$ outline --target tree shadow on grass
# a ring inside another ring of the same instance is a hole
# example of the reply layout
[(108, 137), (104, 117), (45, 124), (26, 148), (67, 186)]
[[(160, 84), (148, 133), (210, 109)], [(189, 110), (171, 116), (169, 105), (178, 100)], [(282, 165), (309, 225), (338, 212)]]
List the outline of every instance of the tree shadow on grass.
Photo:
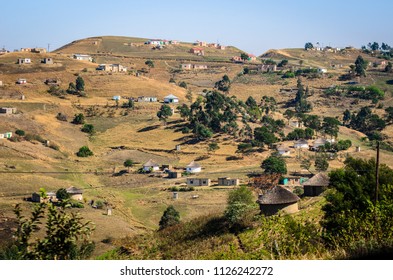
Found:
[(145, 132), (150, 131), (156, 129), (160, 127), (160, 125), (151, 125), (153, 126), (148, 126), (138, 130), (137, 132)]

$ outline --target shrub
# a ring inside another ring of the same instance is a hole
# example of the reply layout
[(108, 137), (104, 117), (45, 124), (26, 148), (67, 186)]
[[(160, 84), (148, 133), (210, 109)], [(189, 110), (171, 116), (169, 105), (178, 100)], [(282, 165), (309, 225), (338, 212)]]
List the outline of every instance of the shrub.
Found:
[(67, 116), (66, 115), (62, 113), (58, 113), (56, 117), (58, 120), (63, 121), (67, 121)]
[(179, 83), (179, 87), (186, 88), (187, 90), (187, 83), (183, 81)]
[(57, 190), (56, 194), (56, 198), (60, 200), (66, 200), (70, 198), (70, 194), (65, 190), (67, 189), (61, 188)]
[(53, 143), (52, 142), (49, 146), (49, 148), (53, 149), (54, 150), (59, 151), (60, 149), (60, 148), (57, 144)]
[(25, 136), (25, 131), (20, 129), (18, 129), (15, 131), (15, 135), (16, 134), (20, 136)]
[(164, 211), (163, 215), (160, 220), (159, 225), (159, 230), (178, 224), (180, 221), (180, 215), (178, 211), (171, 205)]
[(289, 71), (285, 73), (282, 77), (283, 78), (294, 78), (295, 77), (295, 73)]
[(81, 113), (80, 114), (76, 114), (74, 117), (73, 121), (71, 122), (74, 124), (84, 124), (85, 120), (85, 116)]
[(92, 156), (93, 154), (93, 152), (86, 146), (82, 146), (77, 153), (77, 156), (80, 157), (85, 157)]
[(91, 124), (84, 124), (84, 125), (81, 129), (81, 131), (86, 133), (93, 134), (95, 133), (95, 129), (93, 125)]

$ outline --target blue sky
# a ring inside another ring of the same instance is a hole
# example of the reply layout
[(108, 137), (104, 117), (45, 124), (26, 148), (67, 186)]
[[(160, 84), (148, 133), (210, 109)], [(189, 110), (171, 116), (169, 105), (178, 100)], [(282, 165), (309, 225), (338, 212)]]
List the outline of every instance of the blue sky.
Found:
[(224, 45), (233, 45), (247, 52), (259, 55), (269, 49), (296, 47), (303, 47), (306, 42), (342, 47), (350, 45), (357, 47), (374, 41), (387, 43), (393, 46), (393, 21), (392, 17), (393, 1), (389, 0), (359, 1), (350, 0), (298, 1), (283, 0), (279, 1), (245, 0), (241, 1), (203, 0), (192, 1), (186, 0), (167, 0), (163, 1), (153, 0), (113, 0), (109, 1), (95, 0), (44, 0), (28, 1), (24, 0), (14, 1), (8, 0), (0, 4), (0, 49), (4, 46), (11, 50), (23, 47), (47, 47), (49, 42), (52, 50), (74, 40), (93, 36), (108, 35), (171, 39), (193, 42), (197, 40), (212, 42), (219, 42)]

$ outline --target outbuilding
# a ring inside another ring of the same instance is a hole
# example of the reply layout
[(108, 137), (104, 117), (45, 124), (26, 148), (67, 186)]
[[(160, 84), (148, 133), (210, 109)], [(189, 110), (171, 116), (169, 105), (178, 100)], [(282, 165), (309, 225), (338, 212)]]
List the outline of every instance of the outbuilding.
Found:
[(264, 194), (259, 196), (257, 202), (260, 206), (261, 214), (268, 216), (274, 215), (281, 211), (287, 214), (295, 213), (299, 210), (298, 203), (300, 199), (299, 197), (290, 191), (285, 188), (281, 186), (276, 186)]
[(307, 140), (303, 139), (300, 139), (294, 142), (294, 148), (299, 149), (309, 149), (309, 145)]
[(81, 189), (79, 189), (73, 186), (72, 186), (68, 188), (67, 187), (66, 191), (70, 196), (71, 199), (78, 200), (80, 201), (83, 200), (83, 190)]
[(194, 161), (193, 161), (188, 165), (186, 167), (186, 172), (193, 173), (197, 173), (201, 172), (201, 168), (202, 169), (200, 164), (199, 164)]
[(307, 196), (317, 196), (324, 192), (327, 188), (329, 186), (330, 180), (328, 175), (324, 173), (318, 173), (303, 183), (304, 191), (304, 195)]
[(210, 186), (211, 184), (211, 180), (208, 178), (187, 178), (187, 186)]
[(160, 166), (159, 165), (159, 164), (155, 162), (151, 159), (150, 160), (146, 162), (143, 166), (143, 170), (148, 172), (151, 171), (158, 171)]
[(169, 95), (165, 97), (164, 98), (164, 103), (179, 103), (179, 98), (172, 94)]

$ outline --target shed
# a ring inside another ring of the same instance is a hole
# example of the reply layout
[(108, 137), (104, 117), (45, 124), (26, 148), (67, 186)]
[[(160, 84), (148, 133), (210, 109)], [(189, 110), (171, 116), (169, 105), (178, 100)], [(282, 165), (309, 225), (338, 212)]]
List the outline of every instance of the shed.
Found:
[(304, 195), (307, 196), (317, 196), (319, 195), (326, 190), (329, 185), (330, 181), (330, 180), (327, 174), (323, 173), (318, 173), (305, 182), (303, 183), (304, 191)]
[(263, 195), (260, 195), (257, 202), (260, 206), (261, 214), (268, 216), (274, 215), (281, 211), (288, 214), (294, 213), (299, 210), (298, 205), (299, 197), (285, 188), (280, 186), (276, 186), (270, 190)]
[(210, 186), (211, 184), (211, 180), (208, 178), (187, 178), (187, 186)]
[(294, 148), (299, 149), (299, 148), (302, 149), (309, 149), (308, 141), (304, 139), (300, 139), (294, 142)]
[(69, 194), (71, 199), (78, 200), (83, 200), (83, 190), (81, 189), (79, 189), (73, 186), (70, 187), (66, 189), (66, 190), (68, 194)]
[(12, 132), (7, 132), (3, 134), (3, 138), (4, 138), (8, 139), (12, 137), (13, 133), (12, 135)]
[(146, 171), (158, 171), (159, 169), (159, 164), (155, 162), (151, 159), (148, 159), (150, 160), (146, 162), (143, 166), (143, 170)]
[(3, 107), (1, 108), (0, 109), (0, 114), (15, 114), (16, 112), (16, 108), (14, 107)]
[(186, 172), (192, 173), (196, 173), (201, 172), (201, 168), (202, 169), (200, 164), (199, 164), (194, 161), (193, 161), (188, 165), (186, 167)]
[(18, 60), (18, 64), (31, 64), (31, 59), (29, 58), (19, 58)]
[(42, 63), (47, 64), (54, 64), (54, 62), (52, 58), (44, 58), (42, 61)]
[(223, 186), (238, 186), (240, 181), (238, 178), (234, 179), (227, 177), (221, 177), (223, 178), (218, 178), (218, 185)]
[(173, 179), (177, 178), (181, 178), (182, 177), (182, 173), (177, 171), (169, 171), (168, 174), (168, 178)]
[(169, 95), (165, 97), (164, 98), (164, 102), (167, 103), (179, 103), (179, 98), (172, 94)]

